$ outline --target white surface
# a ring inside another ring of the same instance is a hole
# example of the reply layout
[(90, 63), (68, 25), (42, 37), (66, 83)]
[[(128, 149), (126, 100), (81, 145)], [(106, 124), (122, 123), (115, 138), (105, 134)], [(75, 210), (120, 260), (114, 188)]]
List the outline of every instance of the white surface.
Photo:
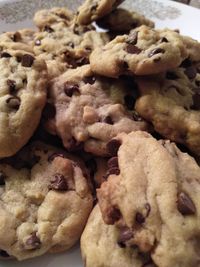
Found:
[[(160, 28), (167, 27), (174, 29), (180, 29), (182, 34), (190, 35), (192, 37), (200, 40), (200, 10), (181, 4), (173, 2), (166, 0), (155, 0), (165, 5), (177, 7), (181, 12), (181, 15), (176, 19), (166, 19), (164, 18), (161, 20), (151, 17), (156, 23), (156, 27)], [(65, 253), (52, 255), (47, 255), (36, 259), (30, 260), (23, 262), (17, 262), (13, 260), (11, 261), (0, 261), (0, 267), (81, 267), (83, 266), (81, 262), (80, 251), (78, 247), (76, 247)], [(31, 19), (25, 19), (21, 22), (11, 24), (3, 22), (0, 16), (0, 32), (7, 31), (15, 30), (16, 29), (28, 27), (32, 25)], [(6, 3), (12, 4), (13, 0), (0, 0), (0, 7)], [(38, 2), (41, 0), (33, 0), (33, 2)], [(148, 9), (144, 12), (148, 14)], [(152, 2), (149, 0), (149, 4)]]

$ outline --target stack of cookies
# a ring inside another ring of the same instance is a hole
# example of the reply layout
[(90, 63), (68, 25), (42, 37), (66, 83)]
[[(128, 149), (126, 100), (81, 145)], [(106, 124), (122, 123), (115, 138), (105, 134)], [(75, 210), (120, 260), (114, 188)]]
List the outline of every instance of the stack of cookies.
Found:
[(81, 252), (85, 267), (200, 267), (200, 255), (198, 248), (200, 241), (200, 168), (197, 163), (200, 153), (200, 43), (174, 30), (167, 29), (159, 30), (154, 29), (154, 23), (136, 12), (118, 7), (124, 0), (86, 0), (75, 14), (67, 8), (56, 8), (38, 11), (33, 18), (38, 30), (25, 29), (14, 32), (7, 32), (0, 35), (0, 209), (0, 256), (4, 259), (14, 258), (23, 260), (49, 253), (65, 251), (73, 246), (81, 238)]

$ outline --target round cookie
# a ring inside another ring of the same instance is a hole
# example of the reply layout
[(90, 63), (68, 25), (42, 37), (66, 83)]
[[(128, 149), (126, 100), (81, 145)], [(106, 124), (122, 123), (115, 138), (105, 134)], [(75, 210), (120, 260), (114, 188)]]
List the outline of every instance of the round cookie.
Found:
[(141, 96), (138, 99), (135, 107), (138, 113), (144, 118), (152, 123), (156, 131), (164, 137), (176, 142), (183, 144), (189, 148), (190, 150), (200, 156), (200, 141), (199, 137), (200, 131), (200, 103), (199, 105), (200, 97), (200, 75), (196, 66), (187, 59), (187, 60), (183, 62), (181, 67), (168, 72), (160, 77), (142, 78), (137, 80)]
[(23, 146), (24, 146), (33, 134), (40, 121), (41, 113), (46, 101), (46, 94), (47, 72), (46, 65), (44, 61), (36, 58), (31, 54), (22, 51), (4, 50), (0, 52), (0, 82), (1, 80), (0, 92), (0, 157), (7, 157), (13, 155)]
[(78, 9), (76, 20), (77, 23), (81, 25), (86, 25), (108, 14), (124, 1), (125, 0), (85, 0), (85, 1)]
[(73, 12), (66, 8), (62, 7), (55, 7), (51, 9), (46, 9), (40, 10), (34, 14), (34, 19), (33, 19), (36, 26), (41, 30), (45, 29), (43, 28), (53, 24), (62, 22), (66, 25), (64, 26), (68, 26), (72, 23), (73, 17), (74, 17)]
[(166, 29), (164, 30), (155, 30), (144, 25), (134, 30), (128, 35), (119, 36), (103, 47), (96, 48), (92, 53), (90, 57), (90, 62), (92, 70), (96, 73), (104, 76), (113, 77), (118, 77), (123, 74), (147, 75), (159, 73), (179, 66), (184, 59), (188, 56), (186, 48), (179, 34), (171, 30)]
[(109, 30), (112, 32), (123, 33), (127, 33), (131, 30), (142, 25), (146, 25), (150, 27), (154, 27), (154, 22), (148, 19), (144, 16), (140, 14), (135, 11), (129, 11), (125, 9), (119, 8), (117, 9), (116, 9), (111, 13), (101, 19), (97, 21), (97, 25), (102, 28)]
[(128, 85), (126, 81), (128, 79), (120, 80), (108, 79), (103, 77), (95, 76), (91, 70), (90, 65), (86, 65), (76, 69), (67, 71), (59, 77), (53, 80), (49, 88), (49, 102), (55, 107), (56, 111), (55, 118), (49, 120), (46, 126), (49, 132), (53, 134), (57, 134), (62, 140), (64, 147), (71, 151), (77, 150), (83, 147), (85, 151), (96, 155), (103, 156), (108, 155), (106, 144), (119, 133), (124, 132), (129, 132), (139, 130), (149, 130), (150, 128), (148, 124), (135, 115), (132, 111), (134, 107), (135, 98), (134, 84), (132, 80)]
[(158, 141), (149, 134), (144, 132), (134, 132), (129, 134), (121, 134), (109, 144), (109, 149), (117, 151), (118, 158), (118, 174), (111, 174), (106, 182), (102, 184), (101, 188), (97, 190), (97, 194), (105, 222), (109, 224), (114, 224), (128, 227), (129, 233), (129, 237), (124, 241), (125, 245), (130, 246), (137, 245), (140, 251), (149, 252), (156, 266), (162, 267), (177, 266), (187, 267), (190, 266), (198, 266), (199, 260), (198, 246), (200, 241), (200, 227), (199, 223), (200, 213), (200, 203), (199, 199), (200, 193), (200, 168), (192, 157), (187, 154), (180, 151), (173, 142), (162, 140)]
[(104, 222), (98, 205), (96, 205), (93, 210), (88, 220), (87, 224), (83, 233), (81, 237), (81, 249), (82, 257), (86, 267), (134, 267), (139, 267), (143, 266), (147, 267), (151, 267), (155, 266), (149, 260), (147, 255), (143, 255), (135, 248), (126, 247), (121, 244), (121, 239), (126, 235), (125, 231), (121, 232), (116, 226), (106, 225)]
[(77, 159), (67, 154), (60, 149), (40, 143), (33, 143), (26, 147), (15, 156), (1, 161), (0, 166), (0, 248), (19, 260), (23, 260), (41, 255), (47, 252), (60, 252), (68, 249), (78, 241), (93, 205), (93, 199), (90, 192), (84, 172), (80, 167), (82, 163)]

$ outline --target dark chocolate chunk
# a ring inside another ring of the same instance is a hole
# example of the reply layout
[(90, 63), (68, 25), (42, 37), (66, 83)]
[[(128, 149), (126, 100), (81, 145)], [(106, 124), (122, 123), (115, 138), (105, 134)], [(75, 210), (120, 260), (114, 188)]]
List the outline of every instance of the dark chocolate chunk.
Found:
[(9, 97), (6, 101), (7, 104), (9, 108), (17, 110), (19, 109), (21, 101), (19, 97), (15, 96), (11, 97)]
[(178, 195), (177, 206), (178, 210), (181, 214), (185, 216), (190, 215), (194, 215), (196, 212), (196, 208), (192, 200), (186, 193), (182, 192)]
[(139, 224), (143, 224), (145, 221), (145, 217), (139, 212), (137, 212), (136, 215), (136, 222)]
[(91, 84), (91, 85), (95, 83), (96, 79), (94, 76), (88, 76), (83, 78), (84, 83), (86, 83), (87, 85), (87, 83)]
[(6, 52), (2, 52), (0, 55), (0, 58), (10, 58), (12, 56), (10, 54)]
[(148, 55), (149, 58), (153, 57), (153, 56), (161, 53), (164, 54), (165, 52), (165, 50), (161, 48), (156, 48), (152, 50)]
[(115, 207), (112, 207), (110, 210), (108, 215), (109, 219), (109, 224), (113, 224), (121, 218), (121, 213), (119, 209)]
[(112, 116), (105, 116), (107, 117), (103, 118), (103, 122), (107, 124), (113, 125), (114, 122), (113, 121), (111, 117)]
[(160, 41), (162, 42), (160, 43), (166, 42), (167, 44), (168, 40), (166, 37), (162, 37)]
[(137, 31), (132, 33), (128, 36), (128, 38), (126, 42), (129, 44), (134, 45), (138, 44), (137, 43), (138, 37), (138, 32)]
[(79, 85), (77, 84), (73, 84), (65, 83), (64, 86), (64, 90), (65, 94), (69, 97), (73, 97), (71, 96), (75, 93), (80, 93), (79, 89)]
[(22, 66), (27, 67), (31, 67), (32, 66), (35, 59), (32, 55), (28, 54), (24, 54), (22, 57), (22, 58), (21, 62)]
[(1, 170), (0, 173), (0, 186), (6, 185), (5, 184), (5, 182), (6, 176)]
[(108, 153), (112, 156), (117, 156), (117, 152), (118, 152), (120, 145), (121, 147), (121, 143), (120, 141), (116, 139), (113, 139), (107, 143), (107, 149)]
[(125, 51), (129, 53), (130, 54), (139, 54), (143, 51), (136, 46), (131, 44), (127, 44), (126, 49), (125, 47)]
[(9, 88), (9, 93), (12, 94), (16, 91), (16, 82), (13, 80), (8, 79), (7, 82), (7, 84)]
[(19, 32), (15, 32), (15, 33), (12, 38), (13, 41), (15, 42), (19, 42), (21, 39), (21, 34)]
[(36, 232), (33, 232), (30, 237), (26, 240), (25, 245), (25, 249), (29, 250), (33, 250), (38, 249), (41, 247), (41, 242), (39, 238), (37, 237)]
[(50, 183), (49, 188), (50, 189), (51, 189), (59, 191), (67, 191), (68, 189), (68, 185), (65, 178), (62, 174), (57, 173), (57, 175), (56, 173)]

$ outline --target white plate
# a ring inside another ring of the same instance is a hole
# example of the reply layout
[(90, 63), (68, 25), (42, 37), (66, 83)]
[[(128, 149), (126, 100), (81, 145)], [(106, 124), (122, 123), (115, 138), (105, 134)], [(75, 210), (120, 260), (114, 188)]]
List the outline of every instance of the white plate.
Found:
[[(167, 0), (127, 0), (124, 6), (130, 9), (134, 9), (142, 13), (156, 22), (156, 27), (160, 28), (167, 27), (174, 29), (180, 29), (181, 33), (184, 34), (189, 35), (194, 38), (200, 40), (200, 32), (199, 28), (200, 22), (200, 10), (181, 4)], [(36, 11), (42, 8), (47, 8), (55, 6), (67, 6), (70, 8), (75, 9), (83, 0), (22, 0), (15, 1), (13, 0), (0, 0), (0, 32), (15, 30), (22, 28), (33, 27), (32, 21), (31, 19)], [(17, 262), (13, 260), (9, 261), (0, 261), (0, 267), (83, 267), (78, 246), (65, 253), (45, 256), (23, 262)]]

